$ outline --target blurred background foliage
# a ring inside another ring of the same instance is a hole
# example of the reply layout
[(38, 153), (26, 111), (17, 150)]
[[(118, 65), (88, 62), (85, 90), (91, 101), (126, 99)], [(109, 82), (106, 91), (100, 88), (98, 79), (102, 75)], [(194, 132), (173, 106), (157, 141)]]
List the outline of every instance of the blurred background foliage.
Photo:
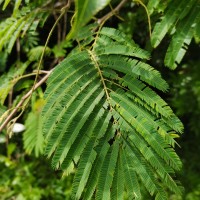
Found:
[(3, 144), (1, 144), (0, 167), (0, 199), (2, 200), (6, 199), (13, 200), (28, 200), (51, 199), (56, 199), (58, 200), (69, 199), (71, 188), (72, 175), (66, 178), (64, 176), (61, 180), (61, 173), (53, 171), (50, 166), (50, 163), (47, 163), (46, 159), (37, 159), (32, 156), (28, 156), (22, 153), (22, 149), (20, 150), (19, 144), (21, 147), (20, 140), (18, 143), (19, 138), (13, 140), (5, 147), (7, 148), (2, 148)]
[[(120, 18), (114, 17), (105, 22), (107, 26), (118, 28), (134, 39), (140, 46), (152, 52), (151, 65), (158, 69), (170, 85), (170, 91), (166, 94), (160, 94), (169, 104), (184, 123), (185, 129), (184, 134), (177, 140), (180, 145), (176, 150), (182, 159), (183, 165), (183, 169), (178, 175), (185, 189), (183, 197), (174, 196), (169, 194), (171, 200), (200, 200), (200, 147), (199, 143), (200, 139), (200, 55), (200, 39), (196, 36), (190, 45), (184, 58), (175, 71), (172, 71), (164, 66), (164, 57), (171, 38), (168, 35), (156, 49), (151, 48), (149, 39), (148, 22), (145, 10), (141, 5), (129, 2), (119, 11)], [(39, 126), (37, 114), (41, 111), (44, 86), (34, 93), (28, 110), (19, 120), (28, 127), (25, 132), (16, 134), (10, 139), (8, 135), (4, 132), (0, 134), (0, 200), (12, 199), (15, 200), (24, 200), (53, 199), (57, 200), (68, 199), (71, 189), (72, 176), (64, 177), (61, 180), (61, 172), (56, 172), (52, 170), (50, 165), (46, 159), (37, 156), (43, 153), (42, 134), (36, 135), (34, 140), (39, 142), (32, 146), (28, 144), (29, 131), (35, 129)], [(57, 16), (54, 14), (50, 14), (43, 25), (33, 35), (30, 30), (20, 41), (21, 50), (20, 55), (20, 59), (17, 50), (17, 43), (10, 54), (5, 51), (0, 52), (0, 71), (1, 75), (9, 73), (9, 78), (16, 80), (9, 88), (13, 88), (15, 99), (12, 103), (15, 105), (33, 83), (33, 77), (29, 77), (17, 78), (22, 75), (24, 71), (30, 72), (36, 68), (36, 64), (42, 51), (42, 47), (37, 44), (44, 44), (49, 31), (49, 27), (52, 27)], [(47, 50), (45, 59), (42, 65), (42, 69), (51, 68), (50, 65), (57, 59), (54, 64), (63, 58), (73, 45), (72, 43), (66, 43), (64, 39), (58, 46), (59, 34), (61, 23), (54, 32)], [(163, 12), (169, 0), (163, 2), (151, 18), (152, 27), (153, 26), (159, 14)], [(0, 11), (0, 22), (12, 13), (12, 8), (13, 4), (10, 4), (5, 12)], [(105, 10), (100, 12), (99, 15), (103, 15), (110, 11), (107, 7)], [(1, 117), (6, 107), (0, 106), (0, 115)], [(6, 105), (9, 107), (9, 98), (5, 98)], [(119, 1), (113, 0), (112, 6), (114, 7)], [(71, 26), (68, 21), (66, 26)], [(147, 4), (147, 0), (142, 2)], [(146, 199), (150, 199), (149, 195)]]

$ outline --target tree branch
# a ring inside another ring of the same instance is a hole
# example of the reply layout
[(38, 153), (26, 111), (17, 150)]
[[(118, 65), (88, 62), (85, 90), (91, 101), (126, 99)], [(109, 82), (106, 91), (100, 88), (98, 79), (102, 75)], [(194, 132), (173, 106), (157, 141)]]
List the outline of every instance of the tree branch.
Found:
[(106, 20), (119, 12), (119, 11), (128, 0), (122, 0), (115, 8), (104, 16), (102, 18), (98, 19), (98, 23), (100, 24)]
[(35, 84), (36, 85), (31, 88), (33, 89), (30, 89), (28, 93), (27, 93), (22, 97), (20, 101), (10, 114), (8, 116), (5, 121), (4, 121), (0, 127), (0, 133), (3, 130), (10, 121), (15, 114), (21, 106), (22, 106), (26, 99), (30, 97), (33, 91), (34, 91), (39, 87), (46, 81), (50, 74), (51, 74), (52, 70), (50, 70), (39, 82)]
[[(44, 57), (44, 53), (51, 36), (56, 26), (59, 22), (59, 21), (63, 16), (69, 8), (71, 4), (72, 0), (68, 0), (66, 5), (61, 9), (61, 13), (54, 24), (49, 33), (47, 39), (45, 43), (45, 47), (44, 48), (41, 56), (39, 62), (37, 69), (36, 75), (33, 87), (32, 87), (26, 95), (24, 95), (20, 101), (10, 114), (8, 116), (5, 121), (4, 121), (0, 127), (0, 133), (12, 119), (12, 118), (23, 104), (25, 101), (27, 99), (32, 96), (33, 91), (34, 91), (41, 85), (46, 81), (50, 74), (52, 70), (50, 70), (37, 84), (36, 82), (39, 75), (41, 65), (43, 57)], [(50, 3), (50, 1), (46, 3)]]

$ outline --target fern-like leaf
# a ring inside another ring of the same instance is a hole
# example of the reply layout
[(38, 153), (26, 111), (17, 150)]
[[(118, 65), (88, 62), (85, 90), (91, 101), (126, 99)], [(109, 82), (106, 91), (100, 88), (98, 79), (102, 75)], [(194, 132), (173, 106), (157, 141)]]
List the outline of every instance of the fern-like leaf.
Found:
[(160, 0), (149, 0), (147, 6), (147, 7), (149, 14), (152, 14), (153, 12), (158, 6), (160, 2)]
[[(20, 68), (12, 67), (7, 74), (2, 75), (0, 78), (0, 104), (3, 105), (6, 98), (8, 94), (11, 90), (18, 80), (18, 79), (24, 72), (28, 66), (28, 63), (23, 63), (25, 64), (21, 64)], [(20, 64), (19, 62), (18, 64)]]
[(72, 23), (72, 28), (70, 32), (67, 37), (69, 39), (73, 38), (80, 29), (82, 27), (96, 14), (101, 10), (107, 5), (109, 4), (110, 0), (104, 0), (92, 1), (92, 2), (88, 0), (83, 1), (81, 0), (75, 0), (75, 5), (76, 9), (75, 9), (76, 11), (73, 24)]
[[(200, 10), (200, 2), (197, 0), (183, 0), (181, 1), (172, 1), (169, 5), (163, 16), (161, 17), (161, 21), (156, 23), (152, 33), (151, 42), (154, 48), (158, 46), (166, 35), (168, 33), (172, 35), (172, 39), (168, 48), (167, 53), (165, 57), (165, 65), (171, 69), (175, 69), (182, 59), (185, 54), (189, 44), (196, 33), (195, 30), (199, 25), (198, 24), (200, 16), (199, 12)], [(153, 1), (153, 0), (149, 2), (149, 8), (151, 11), (155, 5), (156, 7), (159, 3), (159, 1)]]
[(26, 130), (25, 131), (23, 135), (24, 147), (25, 151), (29, 154), (31, 154), (33, 151), (36, 157), (37, 157), (42, 154), (43, 154), (44, 148), (44, 140), (41, 127), (42, 125), (41, 117), (40, 113), (34, 112), (31, 113), (30, 112), (25, 123)]
[[(17, 0), (15, 5), (16, 5), (15, 9), (12, 16), (1, 22), (0, 25), (1, 32), (0, 33), (0, 50), (2, 50), (2, 48), (6, 47), (5, 50), (9, 53), (10, 53), (17, 38), (19, 37), (23, 37), (28, 29), (30, 28), (34, 32), (39, 24), (39, 20), (43, 24), (46, 19), (45, 14), (46, 16), (47, 12), (42, 11), (39, 9), (34, 9), (34, 5), (31, 4), (28, 6), (23, 7), (21, 10), (18, 10), (19, 5), (17, 4)], [(6, 0), (5, 3), (7, 2)]]
[(64, 60), (55, 68), (47, 82), (47, 89), (45, 93), (45, 99), (46, 103), (42, 112), (44, 137), (47, 143), (45, 152), (48, 157), (52, 157), (52, 166), (55, 168), (60, 168), (70, 174), (77, 165), (77, 169), (74, 180), (72, 194), (72, 199), (91, 199), (93, 196), (96, 199), (123, 199), (125, 191), (129, 199), (141, 199), (142, 195), (139, 185), (142, 182), (151, 195), (155, 195), (157, 199), (166, 199), (165, 188), (177, 193), (181, 193), (180, 189), (176, 182), (171, 177), (176, 170), (180, 170), (181, 166), (180, 160), (172, 148), (175, 142), (169, 131), (182, 132), (182, 124), (169, 107), (166, 102), (153, 91), (153, 87), (166, 91), (168, 87), (167, 83), (163, 80), (159, 72), (143, 61), (149, 58), (148, 53), (140, 48), (122, 33), (114, 29), (104, 28), (95, 36), (90, 35), (94, 42), (91, 48), (83, 43), (81, 50), (76, 49)]
[[(123, 172), (123, 167), (127, 165), (121, 165), (124, 164), (121, 159), (122, 155), (121, 157), (121, 148), (120, 146), (119, 150), (117, 162), (117, 166), (116, 166), (114, 175), (113, 182), (111, 190), (111, 199), (113, 200), (117, 199), (122, 200), (124, 199), (124, 181), (125, 183), (124, 179), (125, 179), (123, 175), (124, 175)], [(130, 176), (130, 178), (134, 178), (132, 177)], [(130, 184), (129, 182), (128, 184)], [(135, 188), (135, 185), (134, 186)]]
[(174, 35), (167, 50), (167, 52), (165, 58), (165, 65), (173, 69), (175, 69), (179, 63), (180, 63), (186, 52), (188, 47), (191, 42), (192, 39), (195, 34), (195, 28), (200, 25), (198, 23), (200, 19), (200, 3), (197, 3), (194, 8), (189, 12), (191, 12), (187, 18), (187, 21), (182, 20), (177, 27), (176, 33)]

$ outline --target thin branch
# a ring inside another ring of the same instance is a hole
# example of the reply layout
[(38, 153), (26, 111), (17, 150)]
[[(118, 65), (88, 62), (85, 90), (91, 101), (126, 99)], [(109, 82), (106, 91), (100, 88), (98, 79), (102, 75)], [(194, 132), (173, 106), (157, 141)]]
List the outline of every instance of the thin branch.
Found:
[(61, 10), (61, 13), (54, 24), (49, 33), (41, 56), (39, 62), (37, 69), (36, 75), (33, 87), (31, 88), (27, 94), (22, 97), (20, 101), (10, 114), (8, 116), (5, 121), (1, 124), (0, 129), (0, 133), (12, 119), (12, 118), (16, 113), (18, 110), (24, 103), (26, 99), (31, 98), (33, 91), (34, 91), (41, 85), (46, 81), (50, 74), (52, 70), (50, 70), (48, 74), (46, 74), (37, 84), (37, 80), (39, 76), (40, 72), (41, 65), (44, 55), (47, 45), (53, 32), (53, 31), (57, 25), (59, 21), (63, 16), (69, 8), (71, 3), (71, 0), (68, 0), (67, 6), (66, 4)]
[[(13, 82), (15, 82), (16, 85), (16, 81), (17, 82), (22, 79), (25, 78), (32, 76), (35, 76), (38, 72), (37, 70), (33, 70), (33, 72), (31, 73), (20, 76), (14, 79)], [(39, 74), (48, 74), (49, 72), (50, 71), (40, 70), (39, 70)]]
[[(39, 73), (42, 74), (48, 74), (50, 72), (46, 70), (40, 70)], [(33, 70), (33, 73), (37, 73), (37, 70)]]
[(102, 23), (114, 15), (116, 15), (123, 6), (128, 0), (122, 0), (112, 11), (108, 13), (104, 16), (102, 18), (98, 19), (98, 23), (101, 24)]
[(63, 18), (63, 27), (62, 36), (62, 40), (64, 40), (66, 36), (67, 30), (67, 15), (64, 15)]
[(8, 109), (10, 109), (12, 105), (13, 92), (13, 88), (12, 88), (9, 93), (8, 100)]
[(124, 87), (119, 84), (118, 84), (113, 81), (107, 80), (109, 79), (103, 79), (106, 81), (111, 83), (112, 84), (116, 85), (121, 88), (127, 91), (130, 91), (128, 89)]
[[(124, 21), (124, 20), (120, 15), (119, 17), (118, 13), (114, 13), (114, 15), (122, 21)], [(110, 9), (111, 7), (111, 11), (113, 11), (114, 10), (110, 2), (109, 4)], [(118, 12), (119, 12), (119, 11), (118, 10)]]
[(137, 2), (144, 8), (147, 15), (149, 28), (149, 35), (151, 39), (151, 33), (152, 35), (151, 30), (151, 21), (150, 17), (149, 12), (145, 4), (140, 0), (132, 0), (136, 2)]
[[(122, 0), (114, 9), (111, 7), (112, 10), (101, 18), (97, 20), (97, 21), (99, 25), (99, 26), (94, 29), (94, 31), (97, 31), (94, 42), (93, 43), (93, 44), (90, 49), (92, 49), (96, 43), (97, 40), (99, 35), (100, 31), (102, 28), (104, 24), (108, 19), (114, 15), (116, 15), (122, 7), (128, 0)], [(117, 17), (121, 19), (118, 15)], [(98, 28), (98, 32), (97, 30)]]
[[(58, 21), (57, 26), (57, 44), (59, 45), (61, 41), (61, 25)], [(53, 12), (53, 15), (56, 22), (58, 17), (56, 13), (56, 12)]]
[(59, 22), (60, 20), (69, 8), (70, 8), (71, 2), (72, 1), (68, 0), (68, 2), (66, 6), (65, 6), (61, 9), (61, 13), (54, 24), (49, 33), (46, 41), (44, 47), (42, 54), (40, 58), (39, 63), (37, 68), (38, 72), (36, 75), (35, 81), (34, 84), (35, 86), (38, 77), (39, 75), (39, 71), (41, 67), (42, 62), (46, 48), (47, 48), (47, 45), (55, 28)]
[(22, 106), (26, 99), (30, 97), (33, 91), (34, 91), (39, 87), (46, 81), (50, 74), (51, 74), (52, 70), (51, 71), (50, 70), (48, 74), (47, 74), (37, 83), (35, 85), (32, 89), (30, 89), (28, 93), (27, 93), (22, 97), (20, 101), (10, 114), (8, 116), (5, 121), (4, 121), (0, 127), (0, 133), (3, 130), (10, 121), (15, 114), (21, 106)]
[(16, 45), (17, 57), (18, 62), (20, 59), (20, 42), (18, 37), (16, 41)]
[(104, 78), (102, 74), (102, 72), (96, 59), (94, 54), (90, 51), (88, 49), (88, 51), (90, 55), (92, 60), (93, 60), (94, 64), (98, 71), (101, 81), (103, 85), (104, 90), (106, 94), (106, 97), (110, 107), (110, 111), (112, 111), (112, 106), (110, 102), (110, 97), (107, 86), (106, 85)]

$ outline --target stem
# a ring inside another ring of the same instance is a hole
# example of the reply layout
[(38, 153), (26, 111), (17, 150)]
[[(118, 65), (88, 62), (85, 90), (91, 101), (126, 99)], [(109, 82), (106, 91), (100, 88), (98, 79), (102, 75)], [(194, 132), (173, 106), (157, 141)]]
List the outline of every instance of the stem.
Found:
[(118, 84), (113, 81), (107, 80), (109, 79), (103, 79), (106, 81), (111, 83), (112, 84), (116, 85), (121, 88), (127, 91), (130, 91), (128, 89), (124, 87), (119, 84)]
[(62, 40), (64, 40), (66, 36), (67, 30), (67, 15), (64, 15), (63, 20), (63, 27), (62, 36)]
[(61, 13), (54, 24), (49, 33), (46, 41), (45, 44), (43, 51), (41, 55), (37, 69), (36, 76), (33, 87), (29, 91), (27, 94), (22, 97), (20, 101), (10, 114), (8, 116), (5, 121), (1, 124), (0, 129), (0, 133), (10, 121), (15, 114), (21, 106), (22, 106), (26, 99), (31, 98), (32, 95), (34, 91), (46, 81), (50, 74), (52, 70), (50, 70), (37, 84), (37, 80), (39, 76), (40, 72), (40, 70), (41, 66), (45, 51), (47, 47), (47, 45), (53, 32), (59, 21), (69, 8), (71, 3), (71, 0), (68, 0), (68, 2), (66, 6), (65, 6), (61, 9)]
[[(100, 76), (101, 81), (103, 85), (104, 91), (105, 91), (108, 102), (111, 102), (110, 101), (110, 96), (108, 92), (107, 85), (106, 87), (105, 81), (102, 74), (101, 70), (97, 61), (96, 60), (95, 56), (92, 52), (88, 50), (89, 54), (90, 54), (91, 58), (93, 61), (97, 69)], [(109, 103), (110, 107), (110, 110), (112, 110), (112, 107), (110, 103)]]
[[(33, 73), (26, 74), (21, 76), (16, 79), (16, 82), (20, 80), (21, 79), (26, 78), (31, 76), (35, 76), (37, 73), (37, 69), (34, 73), (34, 70)], [(39, 74), (46, 74), (50, 71), (47, 71), (39, 70)]]
[[(71, 0), (68, 0), (68, 3), (61, 9), (61, 13), (55, 22), (48, 35), (47, 39), (45, 43), (44, 48), (41, 55), (38, 66), (37, 71), (36, 77), (35, 79), (33, 89), (37, 81), (39, 74), (39, 73), (41, 66), (45, 51), (47, 47), (47, 45), (55, 28), (59, 22), (60, 20), (69, 8), (71, 4)], [(32, 94), (31, 95), (32, 97)]]
[(149, 13), (147, 8), (145, 4), (140, 0), (132, 0), (136, 2), (137, 2), (143, 7), (144, 7), (145, 10), (147, 15), (149, 28), (149, 35), (151, 39), (151, 33), (152, 35), (151, 30), (151, 21)]
[[(123, 6), (128, 0), (123, 0), (113, 9), (111, 5), (110, 4), (111, 9), (112, 10), (101, 18), (97, 20), (97, 21), (99, 25), (96, 29), (93, 29), (96, 31), (98, 29), (93, 45), (91, 46), (91, 50), (95, 44), (97, 39), (99, 35), (99, 33), (104, 24), (108, 19), (114, 15), (116, 15)], [(121, 17), (117, 16), (119, 18), (122, 20), (123, 20)]]
[(13, 93), (13, 88), (12, 88), (9, 93), (8, 100), (8, 109), (10, 109), (12, 105), (12, 101)]
[[(68, 7), (64, 8), (66, 9), (62, 9), (62, 11), (60, 15), (57, 19), (49, 33), (47, 39), (45, 43), (44, 50), (43, 48), (42, 54), (40, 58), (37, 70), (36, 79), (35, 77), (34, 85), (36, 84), (39, 74), (39, 73), (41, 66), (45, 51), (47, 47), (47, 45), (53, 32), (59, 21), (65, 13), (67, 8), (70, 8)], [(68, 5), (69, 3), (71, 1), (68, 1)]]
[(16, 46), (17, 56), (17, 60), (20, 61), (20, 42), (18, 37), (16, 41)]
[(14, 115), (23, 104), (27, 98), (29, 98), (32, 94), (33, 90), (34, 91), (44, 83), (47, 79), (51, 73), (53, 71), (49, 71), (49, 73), (44, 76), (39, 82), (35, 84), (31, 90), (22, 97), (20, 101), (10, 114), (8, 116), (5, 121), (4, 121), (0, 127), (0, 133), (6, 125), (7, 125)]
[[(59, 22), (57, 24), (57, 44), (59, 45), (61, 41), (61, 26)], [(53, 15), (56, 21), (57, 21), (58, 15), (57, 17), (56, 12), (53, 12)]]
[(98, 23), (100, 24), (108, 19), (114, 15), (117, 15), (115, 14), (119, 12), (119, 11), (128, 0), (122, 0), (112, 11), (108, 13), (104, 16), (102, 18), (98, 19)]

